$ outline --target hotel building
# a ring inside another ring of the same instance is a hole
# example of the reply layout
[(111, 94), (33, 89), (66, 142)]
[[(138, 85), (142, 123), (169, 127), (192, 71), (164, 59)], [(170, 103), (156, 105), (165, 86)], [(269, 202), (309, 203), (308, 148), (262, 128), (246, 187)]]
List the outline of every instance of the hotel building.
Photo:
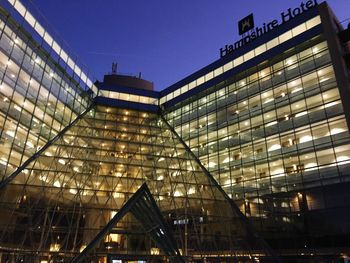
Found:
[(349, 41), (350, 29), (344, 29), (325, 2), (320, 4), (310, 0), (283, 12), (281, 17), (245, 35), (242, 40), (221, 50), (221, 58), (160, 92), (154, 91), (152, 83), (136, 77), (119, 75), (115, 72), (105, 76), (103, 82), (95, 81), (88, 72), (46, 28), (32, 6), (25, 6), (18, 0), (1, 1), (0, 17), (0, 262), (78, 262), (79, 255), (87, 262), (153, 261), (190, 262), (320, 262), (334, 262), (350, 255), (350, 136), (348, 128), (350, 123)]

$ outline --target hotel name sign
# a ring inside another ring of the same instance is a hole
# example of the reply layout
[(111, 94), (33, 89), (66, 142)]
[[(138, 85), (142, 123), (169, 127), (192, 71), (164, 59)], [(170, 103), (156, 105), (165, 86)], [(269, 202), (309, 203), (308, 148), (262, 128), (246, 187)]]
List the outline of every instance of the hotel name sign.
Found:
[(281, 13), (280, 20), (275, 19), (267, 23), (263, 23), (262, 27), (254, 27), (254, 21), (253, 14), (251, 14), (239, 21), (238, 24), (239, 34), (243, 35), (241, 39), (232, 44), (228, 45), (220, 49), (220, 57), (222, 58), (229, 54), (233, 53), (234, 51), (258, 38), (268, 32), (289, 21), (305, 12), (310, 9), (318, 5), (317, 0), (310, 0), (303, 2), (299, 6), (294, 9), (290, 8), (286, 11)]

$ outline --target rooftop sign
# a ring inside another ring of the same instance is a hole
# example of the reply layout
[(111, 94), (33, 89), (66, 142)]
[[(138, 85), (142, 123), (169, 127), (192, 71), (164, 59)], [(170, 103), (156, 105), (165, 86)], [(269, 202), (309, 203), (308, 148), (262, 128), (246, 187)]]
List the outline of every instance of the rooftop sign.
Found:
[[(254, 27), (254, 23), (253, 14), (249, 15), (238, 22), (239, 32), (240, 35), (243, 35), (241, 39), (232, 44), (228, 45), (220, 49), (220, 57), (222, 58), (238, 49), (257, 38), (283, 24), (289, 21), (305, 12), (314, 7), (318, 5), (317, 0), (309, 0), (304, 3), (303, 1), (299, 6), (294, 9), (290, 8), (286, 11), (281, 13), (280, 20), (275, 19), (267, 23), (263, 23), (262, 27)], [(245, 36), (242, 34), (248, 33), (246, 32), (250, 32)]]

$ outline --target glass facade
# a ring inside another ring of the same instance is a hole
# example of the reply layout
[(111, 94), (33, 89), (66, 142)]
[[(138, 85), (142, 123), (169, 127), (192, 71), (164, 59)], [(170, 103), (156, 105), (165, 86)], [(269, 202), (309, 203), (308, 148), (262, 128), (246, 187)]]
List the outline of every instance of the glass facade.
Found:
[(180, 95), (185, 93), (190, 90), (200, 85), (217, 77), (233, 68), (238, 66), (250, 60), (256, 56), (260, 55), (269, 50), (275, 47), (284, 43), (292, 38), (297, 36), (304, 32), (304, 31), (309, 30), (321, 23), (320, 17), (317, 16), (291, 29), (279, 36), (273, 39), (268, 42), (261, 45), (252, 50), (217, 68), (194, 80), (187, 84), (164, 96), (160, 99), (160, 103), (162, 104), (175, 98)]
[(87, 254), (85, 260), (98, 262), (131, 261), (174, 262), (149, 234), (159, 228), (158, 235), (172, 234), (183, 257), (190, 262), (278, 262), (277, 254), (294, 262), (306, 255), (315, 261), (328, 257), (339, 258), (349, 245), (350, 228), (349, 224), (350, 148), (349, 119), (345, 96), (350, 89), (339, 81), (339, 67), (335, 62), (333, 46), (323, 26), (326, 22), (325, 5), (296, 22), (287, 23), (281, 32), (263, 36), (266, 41), (252, 46), (239, 54), (216, 62), (161, 92), (110, 83), (97, 82), (93, 84), (90, 76), (19, 1), (12, 0), (1, 4), (0, 13), (0, 262), (66, 262), (83, 251), (145, 182), (161, 212), (157, 217), (165, 220), (168, 229), (145, 225), (153, 221), (144, 214), (127, 214)]
[(55, 61), (45, 49), (37, 44), (2, 8), (0, 15), (0, 26), (1, 30), (0, 47), (0, 120), (0, 140), (2, 146), (0, 150), (0, 176), (2, 181), (11, 174), (50, 140), (54, 138), (62, 129), (68, 125), (91, 104), (93, 93), (88, 91), (85, 83), (79, 82)]
[[(251, 196), (256, 197), (260, 193), (277, 192), (301, 188), (293, 182), (298, 180), (297, 175), (287, 176), (296, 178), (286, 184), (286, 174), (319, 169), (332, 165), (339, 165), (346, 164), (347, 149), (343, 147), (335, 155), (333, 151), (320, 152), (316, 149), (325, 150), (322, 145), (332, 140), (331, 149), (340, 141), (344, 145), (344, 139), (348, 137), (348, 131), (338, 90), (326, 43), (323, 41), (291, 56), (285, 53), (283, 60), (266, 67), (260, 65), (261, 69), (256, 72), (236, 81), (218, 84), (223, 87), (173, 111), (167, 114), (167, 118), (201, 161), (231, 195), (235, 200)], [(304, 182), (317, 180), (321, 183), (317, 176), (305, 176)], [(298, 155), (301, 148), (305, 154), (304, 158)], [(295, 155), (300, 157), (291, 158)]]
[[(0, 219), (1, 236), (0, 244), (13, 248), (21, 248), (22, 251), (15, 256), (16, 261), (23, 258), (26, 262), (40, 260), (66, 260), (83, 249), (108, 222), (141, 185), (146, 182), (174, 236), (183, 255), (201, 259), (204, 253), (242, 258), (265, 255), (263, 249), (248, 232), (240, 214), (234, 212), (222, 193), (200, 168), (198, 163), (189, 153), (181, 142), (160, 118), (157, 114), (102, 106), (96, 106), (72, 127), (3, 189), (0, 200), (0, 211), (6, 211), (7, 216)], [(103, 240), (90, 257), (90, 261), (110, 253), (135, 254), (151, 257), (155, 251), (160, 255), (164, 255), (147, 235), (147, 231), (131, 215), (127, 215)], [(8, 248), (3, 258), (10, 257), (14, 250)]]
[[(338, 225), (339, 221), (329, 222), (327, 230), (322, 229), (325, 225), (314, 218), (321, 209), (328, 213), (325, 217), (330, 217), (336, 207), (346, 205), (347, 194), (343, 192), (334, 193), (334, 187), (349, 181), (350, 139), (346, 118), (327, 43), (322, 35), (318, 35), (277, 55), (270, 59), (236, 74), (199, 93), (168, 108), (164, 114), (169, 122), (206, 168), (215, 178), (248, 218), (253, 222), (267, 240), (277, 248), (319, 247), (332, 244), (342, 246), (343, 238), (350, 233)], [(323, 240), (324, 235), (328, 235), (329, 241)], [(338, 215), (347, 215), (340, 209)]]

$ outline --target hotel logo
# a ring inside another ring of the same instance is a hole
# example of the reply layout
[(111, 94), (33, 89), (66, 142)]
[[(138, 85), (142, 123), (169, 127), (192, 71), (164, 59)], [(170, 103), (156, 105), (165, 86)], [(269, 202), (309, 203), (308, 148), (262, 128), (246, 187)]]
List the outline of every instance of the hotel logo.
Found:
[(254, 19), (253, 14), (250, 14), (238, 22), (239, 34), (241, 35), (245, 33), (254, 28)]

